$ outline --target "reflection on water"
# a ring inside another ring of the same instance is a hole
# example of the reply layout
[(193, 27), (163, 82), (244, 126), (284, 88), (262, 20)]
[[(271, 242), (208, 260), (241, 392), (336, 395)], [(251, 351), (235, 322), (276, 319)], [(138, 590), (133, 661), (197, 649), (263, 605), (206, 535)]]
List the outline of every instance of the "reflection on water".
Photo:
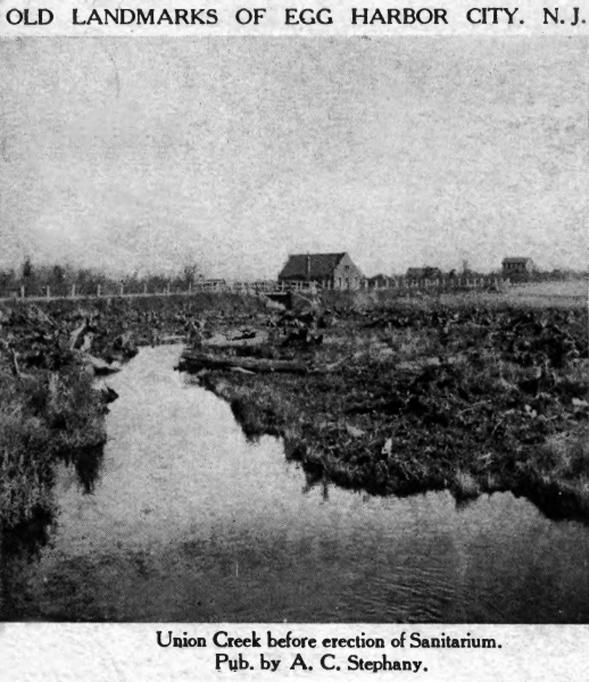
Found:
[(34, 508), (28, 520), (2, 532), (2, 549), (6, 556), (25, 555), (28, 559), (37, 556), (40, 550), (49, 540), (51, 532), (55, 527), (54, 518), (54, 511), (51, 499), (47, 499), (44, 506), (38, 506)]
[(104, 451), (104, 447), (102, 444), (91, 447), (81, 448), (70, 453), (67, 459), (67, 463), (73, 465), (79, 481), (85, 493), (89, 494), (94, 491), (94, 487), (99, 475), (102, 466)]
[(60, 468), (56, 490), (58, 505), (57, 528), (50, 541), (34, 559), (15, 558), (11, 572), (12, 617), (81, 620), (192, 621), (298, 621), (589, 622), (589, 529), (577, 523), (549, 521), (531, 503), (508, 494), (485, 495), (459, 511), (449, 493), (432, 493), (404, 498), (380, 498), (341, 489), (323, 481), (313, 486), (296, 464), (286, 460), (279, 440), (268, 438), (248, 444), (226, 404), (199, 387), (184, 384), (182, 375), (172, 370), (180, 349), (163, 347), (143, 350), (111, 383), (119, 395), (108, 417), (109, 438), (92, 494), (93, 465), (77, 464), (82, 482), (71, 467)]

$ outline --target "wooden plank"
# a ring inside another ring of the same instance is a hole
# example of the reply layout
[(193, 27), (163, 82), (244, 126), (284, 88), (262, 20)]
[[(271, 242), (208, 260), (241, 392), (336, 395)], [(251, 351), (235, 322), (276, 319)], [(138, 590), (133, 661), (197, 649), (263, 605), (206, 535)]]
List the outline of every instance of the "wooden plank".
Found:
[(280, 372), (300, 374), (305, 374), (310, 371), (306, 364), (297, 361), (238, 357), (188, 351), (182, 354), (178, 370), (195, 372), (204, 369), (220, 369), (241, 368), (249, 371), (266, 373), (273, 372)]

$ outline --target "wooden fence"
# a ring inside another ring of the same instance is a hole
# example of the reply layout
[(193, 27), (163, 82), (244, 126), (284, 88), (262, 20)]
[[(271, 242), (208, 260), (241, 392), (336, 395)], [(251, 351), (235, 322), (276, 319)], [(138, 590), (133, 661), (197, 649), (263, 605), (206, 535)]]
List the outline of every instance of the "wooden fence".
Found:
[(232, 293), (249, 295), (270, 294), (278, 294), (292, 292), (301, 292), (316, 293), (318, 288), (315, 282), (302, 282), (284, 283), (269, 281), (245, 282), (228, 282), (220, 280), (205, 281), (189, 285), (186, 289), (168, 286), (162, 290), (149, 290), (145, 286), (142, 291), (135, 291), (127, 289), (123, 283), (116, 288), (112, 286), (104, 287), (99, 285), (92, 291), (78, 289), (74, 284), (65, 292), (53, 292), (50, 287), (46, 286), (41, 294), (35, 291), (30, 292), (22, 285), (18, 291), (12, 291), (9, 296), (0, 297), (0, 301), (9, 302), (18, 300), (35, 302), (57, 300), (71, 300), (94, 299), (156, 297), (179, 296), (190, 296), (202, 293)]
[[(229, 282), (224, 280), (205, 280), (188, 286), (186, 289), (168, 286), (162, 290), (149, 290), (145, 286), (142, 291), (130, 290), (123, 283), (116, 287), (112, 285), (106, 287), (98, 285), (93, 291), (78, 290), (74, 284), (66, 291), (54, 292), (48, 285), (43, 292), (29, 291), (23, 286), (17, 291), (12, 291), (9, 296), (0, 297), (0, 301), (8, 302), (18, 300), (34, 301), (92, 299), (157, 297), (176, 296), (189, 296), (201, 293), (233, 293), (249, 295), (270, 294), (274, 295), (291, 292), (297, 292), (313, 294), (326, 289), (339, 289), (335, 287), (324, 287), (315, 282), (300, 281), (296, 282), (256, 281), (252, 282), (238, 281)], [(435, 279), (412, 279), (404, 277), (387, 277), (376, 280), (365, 279), (360, 282), (359, 291), (392, 291), (400, 294), (423, 292), (437, 293), (446, 291), (469, 290), (502, 289), (510, 285), (509, 281), (496, 276), (484, 276), (480, 277), (450, 277)]]
[(396, 277), (386, 277), (363, 280), (362, 289), (375, 290), (419, 291), (426, 291), (437, 292), (463, 290), (500, 289), (510, 285), (509, 280), (505, 280), (497, 275), (486, 275), (482, 276), (465, 276), (445, 277), (429, 279), (425, 278), (414, 279), (402, 276)]

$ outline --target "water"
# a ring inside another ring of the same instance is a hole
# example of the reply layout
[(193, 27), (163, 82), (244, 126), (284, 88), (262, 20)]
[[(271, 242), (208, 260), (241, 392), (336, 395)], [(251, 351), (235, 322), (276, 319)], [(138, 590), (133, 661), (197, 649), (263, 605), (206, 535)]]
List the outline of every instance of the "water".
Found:
[(246, 441), (227, 404), (197, 386), (185, 384), (185, 376), (173, 371), (179, 347), (145, 349), (109, 382), (119, 394), (108, 418), (109, 439), (94, 486), (69, 467), (60, 468), (56, 489), (58, 511), (51, 539), (35, 557), (13, 559), (8, 572), (12, 616), (24, 619), (147, 621), (178, 621), (551, 622), (589, 622), (589, 528), (574, 522), (554, 522), (544, 517), (531, 503), (508, 494), (484, 496), (460, 510), (448, 493), (438, 492), (401, 499), (373, 497), (324, 484), (309, 485), (301, 468), (285, 460), (280, 440), (266, 437), (253, 444)]

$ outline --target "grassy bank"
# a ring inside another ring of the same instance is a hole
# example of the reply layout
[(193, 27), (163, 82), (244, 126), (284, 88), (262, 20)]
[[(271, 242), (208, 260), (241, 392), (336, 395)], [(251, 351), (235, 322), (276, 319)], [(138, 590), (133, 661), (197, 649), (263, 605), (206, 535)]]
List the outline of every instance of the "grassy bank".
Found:
[[(288, 456), (300, 460), (311, 476), (324, 476), (342, 485), (382, 494), (404, 494), (447, 487), (461, 500), (483, 493), (506, 489), (530, 498), (550, 514), (589, 518), (589, 477), (588, 416), (589, 366), (587, 362), (586, 312), (582, 309), (516, 308), (505, 306), (446, 305), (431, 302), (386, 304), (358, 311), (341, 305), (334, 325), (326, 329), (321, 347), (297, 351), (297, 359), (305, 358), (311, 370), (306, 376), (210, 371), (201, 376), (203, 384), (228, 401), (248, 437), (269, 433), (284, 437)], [(329, 371), (313, 372), (321, 366)]]
[(71, 365), (59, 372), (42, 371), (24, 375), (17, 379), (3, 363), (0, 373), (0, 519), (4, 528), (12, 528), (32, 518), (34, 514), (50, 507), (54, 465), (59, 458), (75, 460), (85, 448), (102, 444), (106, 437), (103, 421), (105, 409), (97, 392), (93, 389), (91, 377), (79, 367)]

